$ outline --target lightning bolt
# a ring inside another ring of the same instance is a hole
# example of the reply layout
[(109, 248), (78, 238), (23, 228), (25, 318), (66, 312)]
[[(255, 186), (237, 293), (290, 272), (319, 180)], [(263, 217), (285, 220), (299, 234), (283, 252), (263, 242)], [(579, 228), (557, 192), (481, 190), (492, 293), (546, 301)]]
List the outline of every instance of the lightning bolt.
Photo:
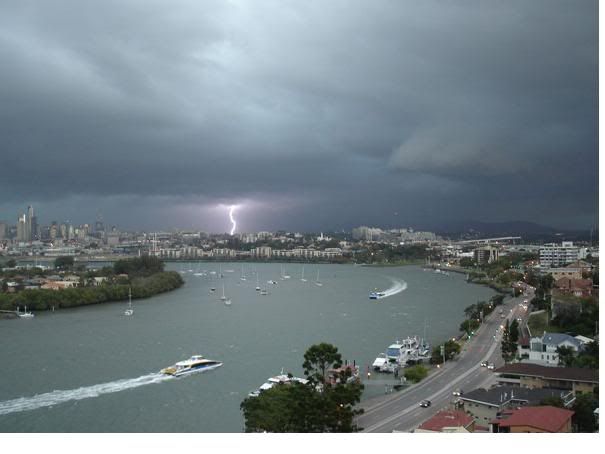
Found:
[(234, 209), (235, 211), (236, 206), (231, 206), (229, 212), (229, 217), (232, 224), (232, 228), (230, 232), (230, 235), (233, 235), (235, 231), (236, 227), (236, 222), (233, 217)]

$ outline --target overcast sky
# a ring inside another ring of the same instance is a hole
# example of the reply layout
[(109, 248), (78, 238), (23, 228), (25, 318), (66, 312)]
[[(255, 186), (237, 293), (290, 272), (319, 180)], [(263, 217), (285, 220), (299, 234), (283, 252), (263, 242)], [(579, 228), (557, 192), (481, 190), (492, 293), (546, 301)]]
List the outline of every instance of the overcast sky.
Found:
[(455, 220), (505, 221), (524, 220), (564, 228), (591, 228), (598, 220), (598, 161), (597, 122), (598, 18), (596, 1), (519, 0), (239, 1), (6, 1), (0, 2), (0, 219), (12, 222), (32, 203), (42, 222), (69, 220), (77, 224), (94, 221), (99, 211), (106, 222), (126, 228), (193, 228), (214, 231), (229, 231), (228, 206), (237, 205), (238, 230), (341, 230), (359, 225), (394, 226), (444, 226)]

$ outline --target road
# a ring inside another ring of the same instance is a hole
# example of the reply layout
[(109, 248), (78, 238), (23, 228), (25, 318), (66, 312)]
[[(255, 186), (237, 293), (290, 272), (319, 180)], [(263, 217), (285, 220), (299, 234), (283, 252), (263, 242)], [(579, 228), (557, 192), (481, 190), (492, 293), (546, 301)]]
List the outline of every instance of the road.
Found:
[[(367, 432), (387, 432), (398, 431), (409, 432), (443, 408), (450, 408), (453, 397), (452, 392), (458, 388), (468, 391), (481, 387), (488, 387), (495, 382), (492, 370), (479, 366), (482, 361), (494, 362), (496, 369), (504, 364), (500, 353), (501, 331), (506, 319), (510, 322), (519, 317), (526, 321), (528, 311), (520, 305), (525, 299), (530, 300), (534, 297), (532, 292), (518, 297), (507, 299), (503, 305), (497, 307), (485, 320), (471, 341), (466, 344), (456, 360), (447, 362), (423, 381), (400, 392), (377, 397), (363, 402), (361, 406), (365, 413), (357, 418), (357, 424)], [(433, 404), (427, 408), (423, 408), (418, 405), (424, 399), (430, 400)], [(498, 313), (502, 309), (504, 318)]]

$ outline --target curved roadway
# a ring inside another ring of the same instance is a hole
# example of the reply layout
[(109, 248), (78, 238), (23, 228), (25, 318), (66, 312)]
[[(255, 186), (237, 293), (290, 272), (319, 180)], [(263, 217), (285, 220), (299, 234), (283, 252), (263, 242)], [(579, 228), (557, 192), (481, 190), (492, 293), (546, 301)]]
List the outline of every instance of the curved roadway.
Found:
[[(468, 391), (481, 387), (489, 387), (494, 381), (493, 371), (479, 365), (483, 361), (494, 362), (496, 369), (504, 364), (500, 353), (501, 333), (500, 326), (508, 319), (509, 323), (520, 316), (526, 322), (527, 312), (520, 304), (526, 299), (530, 301), (534, 294), (530, 292), (518, 297), (506, 299), (503, 305), (499, 306), (487, 317), (470, 342), (466, 343), (457, 359), (447, 362), (441, 368), (437, 369), (421, 382), (395, 394), (389, 394), (365, 401), (359, 406), (364, 409), (364, 414), (357, 418), (357, 424), (366, 432), (388, 432), (397, 431), (410, 432), (441, 409), (449, 407), (453, 399), (453, 390), (460, 389)], [(430, 400), (433, 404), (427, 408), (423, 408), (418, 405), (424, 399)], [(498, 312), (502, 308), (504, 317)]]

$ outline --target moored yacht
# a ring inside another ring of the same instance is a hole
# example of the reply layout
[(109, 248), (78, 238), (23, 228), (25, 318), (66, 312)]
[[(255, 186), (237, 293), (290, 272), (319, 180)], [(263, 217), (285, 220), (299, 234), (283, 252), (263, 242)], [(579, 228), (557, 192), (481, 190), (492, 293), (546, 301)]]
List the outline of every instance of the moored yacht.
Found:
[(222, 363), (218, 361), (207, 359), (200, 355), (195, 355), (186, 360), (178, 362), (172, 366), (163, 369), (159, 372), (166, 375), (171, 375), (176, 377), (200, 371), (213, 369), (222, 366)]
[(281, 374), (270, 378), (262, 385), (256, 390), (249, 393), (248, 396), (251, 397), (258, 397), (260, 394), (262, 392), (272, 388), (278, 385), (287, 385), (297, 382), (303, 384), (307, 384), (308, 380), (301, 378), (290, 376), (284, 373), (282, 368)]
[(31, 312), (29, 312), (27, 311), (27, 307), (26, 305), (23, 313), (21, 313), (20, 314), (19, 309), (17, 306), (17, 315), (21, 318), (33, 318), (34, 316), (35, 315)]

